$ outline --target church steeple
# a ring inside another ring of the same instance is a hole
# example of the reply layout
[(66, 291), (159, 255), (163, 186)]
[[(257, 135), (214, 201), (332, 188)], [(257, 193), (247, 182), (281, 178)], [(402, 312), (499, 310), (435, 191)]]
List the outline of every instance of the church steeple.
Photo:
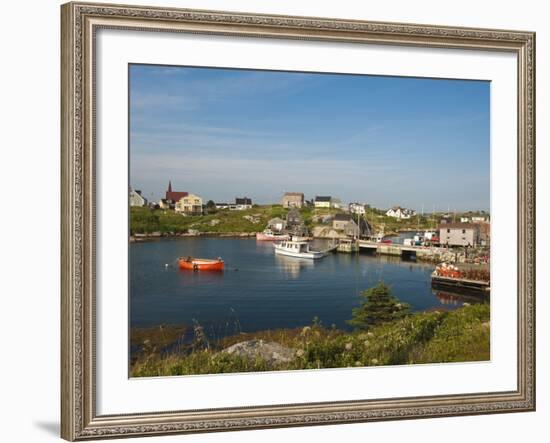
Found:
[(168, 192), (172, 192), (172, 189), (171, 180), (169, 181)]

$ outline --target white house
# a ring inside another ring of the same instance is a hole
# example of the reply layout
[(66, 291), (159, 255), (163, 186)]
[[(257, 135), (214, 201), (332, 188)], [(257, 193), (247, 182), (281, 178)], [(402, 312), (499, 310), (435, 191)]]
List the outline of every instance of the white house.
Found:
[(242, 197), (244, 198), (235, 198), (235, 203), (229, 205), (229, 209), (232, 210), (242, 210), (251, 209), (252, 207), (252, 201), (251, 199), (247, 197)]
[(130, 206), (137, 207), (142, 207), (147, 205), (147, 199), (141, 195), (141, 191), (139, 190), (132, 190), (131, 188), (130, 193), (129, 199), (130, 203)]
[(175, 205), (175, 211), (182, 214), (189, 215), (202, 215), (203, 209), (202, 198), (196, 195), (190, 194), (186, 196), (181, 198)]
[(316, 196), (314, 202), (315, 209), (316, 208), (328, 208), (332, 207), (332, 197), (328, 196)]
[(390, 208), (386, 213), (387, 216), (392, 217), (399, 219), (409, 219), (413, 216), (416, 215), (416, 211), (415, 211), (411, 209), (403, 208), (399, 206), (395, 206), (395, 207)]
[(440, 224), (438, 228), (439, 229), (440, 241), (441, 245), (456, 246), (475, 246), (479, 244), (480, 240), (480, 228), (478, 224), (464, 223), (446, 223), (444, 224)]
[(366, 205), (355, 202), (349, 204), (349, 212), (355, 214), (359, 214), (364, 215), (366, 212)]
[(274, 231), (279, 232), (286, 228), (286, 221), (278, 217), (277, 217), (270, 219), (267, 224), (267, 227)]
[(487, 217), (481, 216), (476, 216), (472, 217), (472, 222), (477, 223), (483, 223), (487, 221)]

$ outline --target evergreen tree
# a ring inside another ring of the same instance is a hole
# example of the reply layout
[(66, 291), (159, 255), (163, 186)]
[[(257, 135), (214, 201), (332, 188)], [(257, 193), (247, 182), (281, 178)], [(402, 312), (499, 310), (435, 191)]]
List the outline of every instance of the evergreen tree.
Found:
[(358, 329), (367, 330), (372, 326), (396, 320), (404, 317), (410, 313), (410, 305), (400, 302), (397, 298), (393, 296), (390, 288), (381, 281), (379, 284), (361, 293), (363, 299), (359, 307), (352, 309), (352, 319), (347, 322)]
[(206, 207), (207, 213), (213, 214), (212, 213), (217, 213), (216, 209), (216, 205), (214, 201), (213, 200), (209, 200), (206, 204)]

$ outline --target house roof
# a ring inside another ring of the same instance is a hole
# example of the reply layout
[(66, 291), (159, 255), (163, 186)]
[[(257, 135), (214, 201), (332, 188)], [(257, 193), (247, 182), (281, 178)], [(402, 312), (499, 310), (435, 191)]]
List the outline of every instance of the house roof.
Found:
[(302, 197), (304, 196), (304, 194), (299, 192), (286, 192), (285, 191), (284, 196), (289, 197), (289, 196)]
[(438, 226), (438, 229), (479, 229), (478, 225), (470, 223), (443, 223)]
[(235, 204), (240, 205), (250, 205), (252, 204), (252, 200), (250, 198), (246, 197), (242, 198), (235, 198)]
[(315, 199), (315, 201), (324, 202), (329, 202), (331, 201), (331, 197), (329, 196), (316, 196)]
[(166, 194), (166, 200), (170, 200), (174, 202), (178, 202), (180, 199), (188, 196), (188, 192), (184, 192), (172, 191), (171, 192), (167, 191)]
[[(361, 229), (361, 231), (372, 231), (371, 225), (362, 217), (358, 219), (349, 214), (341, 213), (334, 215), (333, 221), (343, 221), (352, 222), (356, 225), (360, 225)], [(359, 219), (359, 224), (358, 222)]]
[(170, 180), (169, 182), (168, 189), (167, 189), (165, 197), (166, 200), (170, 200), (173, 202), (177, 202), (182, 198), (187, 196), (189, 192), (186, 192), (172, 191), (172, 185)]

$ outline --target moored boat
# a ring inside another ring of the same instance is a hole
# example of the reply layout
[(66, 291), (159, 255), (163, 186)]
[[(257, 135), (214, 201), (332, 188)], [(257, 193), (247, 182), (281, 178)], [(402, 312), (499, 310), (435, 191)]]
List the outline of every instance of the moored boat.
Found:
[(178, 260), (178, 264), (180, 269), (190, 270), (197, 271), (222, 271), (224, 268), (224, 262), (221, 258), (215, 259), (208, 259), (188, 257), (180, 257)]
[(271, 229), (267, 229), (262, 232), (256, 234), (256, 239), (259, 241), (280, 241), (289, 240), (290, 236), (286, 234), (282, 234), (273, 232)]
[(325, 257), (326, 253), (323, 251), (315, 251), (311, 250), (309, 246), (309, 242), (303, 241), (288, 240), (278, 243), (274, 244), (274, 249), (276, 254), (278, 254), (297, 258), (318, 259)]

